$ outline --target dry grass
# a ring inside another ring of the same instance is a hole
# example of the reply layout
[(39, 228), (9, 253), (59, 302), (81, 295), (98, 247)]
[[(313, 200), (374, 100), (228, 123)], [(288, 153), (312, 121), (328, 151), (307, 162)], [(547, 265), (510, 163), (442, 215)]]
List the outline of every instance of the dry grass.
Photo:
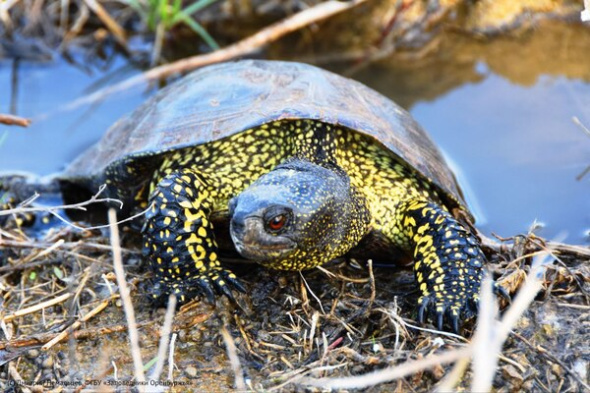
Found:
[[(239, 297), (237, 306), (221, 299), (215, 308), (197, 300), (176, 311), (172, 300), (164, 314), (147, 301), (144, 285), (147, 281), (135, 235), (124, 227), (120, 234), (113, 218), (108, 226), (90, 227), (74, 224), (49, 231), (42, 240), (33, 237), (18, 225), (0, 229), (0, 259), (1, 329), (0, 354), (6, 373), (0, 376), (0, 384), (24, 380), (21, 391), (35, 391), (43, 382), (57, 388), (57, 382), (74, 382), (76, 391), (94, 388), (90, 381), (141, 381), (147, 372), (149, 380), (187, 382), (191, 389), (205, 391), (244, 389), (255, 391), (301, 391), (312, 386), (348, 389), (361, 388), (376, 392), (466, 389), (487, 390), (578, 391), (588, 388), (590, 284), (590, 251), (583, 247), (544, 241), (532, 234), (510, 239), (484, 239), (497, 280), (512, 293), (519, 293), (511, 306), (498, 318), (489, 290), (484, 292), (479, 324), (472, 340), (415, 324), (413, 312), (417, 295), (410, 273), (383, 268), (355, 268), (355, 264), (340, 262), (300, 275), (247, 267), (240, 274), (248, 289), (248, 296)], [(62, 48), (70, 41), (101, 37), (100, 30), (87, 31), (95, 16), (124, 47), (124, 34), (118, 30), (130, 17), (124, 9), (105, 2), (81, 1), (76, 15), (67, 12), (69, 1), (33, 1), (27, 26), (15, 26), (26, 0), (8, 0), (0, 6), (4, 30), (44, 26), (54, 30)], [(157, 78), (204, 64), (250, 53), (285, 35), (352, 8), (360, 2), (345, 3), (328, 2), (292, 16), (222, 50), (152, 70), (146, 76)], [(348, 59), (361, 60), (360, 66), (396, 49), (398, 13), (392, 13), (380, 20), (387, 26), (375, 51), (358, 51)], [(26, 203), (0, 215), (14, 215), (39, 211)], [(406, 24), (402, 32), (413, 33), (417, 25)], [(112, 229), (111, 242), (101, 229)], [(71, 205), (64, 208), (84, 209), (86, 205)], [(106, 201), (96, 194), (91, 203)], [(145, 365), (141, 359), (153, 359)], [(58, 210), (47, 211), (60, 216)]]
[[(176, 313), (170, 304), (165, 314), (157, 312), (137, 285), (145, 281), (133, 234), (125, 230), (121, 234), (125, 249), (118, 245), (117, 225), (112, 226), (111, 246), (97, 229), (82, 232), (65, 226), (39, 241), (28, 237), (20, 227), (3, 229), (3, 251), (8, 266), (2, 267), (3, 311), (2, 327), (7, 340), (0, 348), (8, 363), (7, 378), (29, 381), (22, 391), (35, 389), (40, 380), (80, 382), (77, 388), (89, 387), (81, 382), (94, 379), (102, 381), (140, 381), (146, 370), (141, 359), (152, 359), (149, 380), (187, 383), (193, 389), (209, 391), (233, 387), (254, 391), (291, 391), (313, 386), (337, 389), (367, 389), (371, 391), (445, 391), (456, 388), (484, 390), (501, 388), (573, 391), (587, 387), (578, 362), (589, 354), (584, 316), (589, 308), (590, 259), (586, 250), (559, 244), (559, 254), (534, 235), (496, 244), (492, 268), (508, 289), (519, 292), (511, 306), (498, 318), (493, 310), (495, 301), (484, 291), (479, 326), (471, 339), (416, 325), (412, 317), (416, 295), (410, 274), (382, 268), (357, 269), (354, 264), (338, 263), (299, 276), (291, 274), (278, 275), (261, 268), (240, 274), (250, 293), (237, 299), (240, 307), (221, 299), (216, 309), (198, 301), (185, 305)], [(114, 273), (111, 259), (127, 261), (126, 274)], [(552, 321), (572, 320), (566, 331)], [(168, 353), (168, 378), (160, 376)], [(137, 323), (122, 322), (135, 310)], [(569, 335), (573, 349), (567, 350), (562, 341)], [(61, 365), (58, 369), (45, 367), (50, 363)], [(532, 300), (543, 295), (544, 302)], [(121, 300), (124, 311), (116, 304)]]

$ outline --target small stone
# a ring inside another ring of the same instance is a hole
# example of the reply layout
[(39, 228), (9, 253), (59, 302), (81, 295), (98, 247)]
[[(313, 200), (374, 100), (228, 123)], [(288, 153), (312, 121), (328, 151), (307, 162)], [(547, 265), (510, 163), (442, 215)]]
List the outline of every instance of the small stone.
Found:
[(36, 349), (32, 349), (27, 352), (26, 356), (31, 359), (34, 359), (38, 357), (40, 352)]
[(439, 364), (433, 367), (431, 371), (432, 375), (438, 380), (439, 380), (443, 378), (445, 374), (445, 371), (443, 367)]
[(44, 368), (49, 369), (53, 367), (54, 363), (53, 357), (51, 356), (47, 356), (43, 361), (41, 365)]
[(190, 377), (196, 377), (197, 373), (197, 371), (196, 367), (192, 366), (189, 366), (185, 368), (185, 373)]
[(282, 276), (278, 278), (279, 287), (281, 288), (285, 288), (289, 283), (286, 277)]
[(554, 364), (551, 367), (553, 373), (557, 376), (562, 376), (563, 374), (563, 370), (560, 365)]
[(579, 359), (574, 362), (573, 369), (573, 371), (583, 380), (587, 380), (588, 376), (588, 371), (590, 364), (582, 359)]
[(523, 377), (515, 367), (511, 365), (507, 365), (502, 368), (502, 371), (505, 377), (513, 381), (513, 383), (520, 385), (524, 379)]

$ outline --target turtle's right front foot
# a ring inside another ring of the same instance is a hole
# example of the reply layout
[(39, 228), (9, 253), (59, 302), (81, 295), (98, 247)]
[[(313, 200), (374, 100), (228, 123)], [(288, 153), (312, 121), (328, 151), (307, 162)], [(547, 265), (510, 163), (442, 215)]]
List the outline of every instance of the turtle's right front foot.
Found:
[(202, 296), (206, 298), (208, 302), (214, 303), (217, 295), (223, 295), (234, 301), (233, 289), (245, 294), (246, 290), (234, 274), (230, 271), (221, 267), (217, 267), (192, 277), (172, 282), (157, 274), (153, 282), (152, 297), (156, 300), (160, 299), (170, 294), (174, 294), (180, 303), (184, 303), (198, 296)]
[(230, 271), (222, 267), (218, 258), (213, 226), (209, 218), (211, 211), (211, 202), (207, 197), (210, 193), (202, 176), (190, 169), (186, 168), (171, 173), (160, 181), (149, 199), (145, 223), (142, 230), (144, 242), (143, 253), (149, 260), (150, 267), (156, 276), (152, 296), (156, 298), (170, 294), (175, 294), (181, 303), (189, 300), (198, 295), (204, 295), (209, 301), (214, 302), (216, 293), (221, 294), (233, 299), (232, 290), (245, 291), (235, 275)]

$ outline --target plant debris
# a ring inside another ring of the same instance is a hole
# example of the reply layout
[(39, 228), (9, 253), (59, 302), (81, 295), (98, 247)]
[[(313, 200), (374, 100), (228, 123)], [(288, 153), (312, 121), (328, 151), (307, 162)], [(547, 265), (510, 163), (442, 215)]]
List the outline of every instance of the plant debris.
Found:
[[(180, 308), (176, 313), (155, 307), (147, 297), (149, 277), (142, 267), (137, 235), (123, 226), (120, 235), (122, 258), (126, 266), (125, 280), (137, 323), (134, 328), (126, 322), (120, 297), (122, 281), (113, 272), (111, 247), (105, 232), (98, 229), (83, 231), (70, 227), (53, 228), (37, 241), (18, 228), (2, 230), (2, 275), (0, 279), (3, 300), (1, 329), (5, 340), (0, 345), (0, 359), (8, 373), (0, 375), (0, 385), (25, 380), (22, 390), (68, 383), (77, 390), (97, 384), (126, 386), (140, 383), (142, 372), (152, 381), (208, 391), (247, 387), (251, 391), (304, 391), (312, 385), (348, 389), (363, 386), (370, 392), (429, 391), (441, 386), (468, 390), (476, 368), (469, 369), (470, 359), (489, 361), (489, 348), (484, 354), (477, 351), (478, 333), (471, 340), (415, 323), (415, 303), (418, 297), (411, 272), (381, 265), (341, 259), (319, 269), (302, 272), (277, 272), (235, 260), (233, 268), (248, 289), (247, 295), (238, 295), (237, 304), (221, 298), (214, 307), (198, 299)], [(531, 235), (487, 242), (493, 274), (514, 295), (533, 277), (538, 277), (540, 293), (530, 292), (532, 304), (522, 306), (510, 324), (517, 324), (510, 330), (502, 329), (493, 316), (487, 322), (487, 331), (480, 325), (486, 339), (506, 337), (497, 366), (491, 366), (490, 382), (496, 390), (578, 391), (587, 387), (587, 369), (590, 364), (590, 264), (590, 252), (587, 248), (555, 244)], [(543, 274), (531, 273), (541, 250), (546, 256)], [(133, 356), (129, 344), (129, 333), (137, 334), (138, 348)], [(354, 382), (366, 374), (369, 382)], [(474, 325), (466, 325), (468, 338)], [(510, 311), (499, 318), (505, 323)], [(380, 372), (380, 381), (370, 376)], [(61, 274), (53, 271), (57, 263)]]

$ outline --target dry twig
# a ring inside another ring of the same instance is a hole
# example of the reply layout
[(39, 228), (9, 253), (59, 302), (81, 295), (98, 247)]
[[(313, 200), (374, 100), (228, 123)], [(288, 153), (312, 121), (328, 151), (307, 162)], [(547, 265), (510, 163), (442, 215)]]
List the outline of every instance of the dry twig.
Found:
[(14, 125), (23, 127), (27, 127), (30, 125), (31, 121), (30, 119), (12, 115), (6, 114), (0, 114), (0, 124), (10, 125)]
[(99, 305), (86, 314), (79, 320), (75, 322), (69, 327), (60, 333), (51, 340), (42, 346), (41, 350), (46, 351), (61, 341), (69, 337), (75, 330), (79, 328), (82, 324), (98, 314), (102, 311), (108, 306), (111, 301), (119, 297), (119, 295), (112, 295), (111, 298), (103, 300)]
[(14, 319), (43, 309), (54, 305), (62, 303), (71, 297), (72, 295), (71, 293), (67, 293), (62, 295), (30, 307), (25, 308), (17, 311), (13, 314), (8, 315), (3, 318), (3, 322), (8, 322)]
[(231, 367), (235, 377), (235, 385), (238, 391), (246, 391), (246, 385), (244, 379), (240, 362), (235, 344), (233, 339), (231, 335), (224, 326), (221, 329), (221, 333), (225, 344), (228, 357), (230, 361)]
[(108, 13), (97, 0), (84, 0), (84, 2), (99, 18), (106, 26), (109, 30), (115, 37), (119, 44), (120, 44), (126, 49), (127, 45), (125, 34), (125, 31)]
[(531, 270), (527, 277), (525, 284), (519, 291), (512, 304), (505, 313), (500, 324), (494, 325), (489, 314), (493, 312), (489, 309), (494, 306), (491, 300), (491, 286), (488, 290), (490, 294), (483, 293), (488, 299), (482, 299), (482, 311), (489, 315), (483, 314), (483, 321), (478, 326), (474, 340), (476, 347), (480, 349), (475, 352), (478, 356), (475, 362), (478, 366), (474, 370), (471, 391), (487, 391), (491, 390), (493, 377), (497, 368), (497, 360), (503, 345), (511, 330), (521, 316), (528, 308), (538, 293), (542, 288), (544, 276), (550, 253), (541, 256), (536, 257)]
[[(9, 341), (0, 341), (0, 350), (4, 350), (8, 348), (38, 347), (41, 344), (48, 342), (53, 339), (61, 333), (43, 333), (41, 334), (31, 335), (21, 338), (16, 338)], [(77, 340), (89, 338), (94, 338), (110, 334), (118, 333), (122, 333), (128, 330), (128, 326), (126, 325), (118, 325), (85, 329), (73, 332), (72, 336)], [(144, 327), (153, 324), (153, 321), (149, 321), (138, 324), (138, 327)]]
[(253, 35), (233, 44), (214, 52), (182, 59), (170, 64), (157, 67), (110, 87), (105, 88), (71, 103), (64, 109), (71, 110), (83, 105), (102, 100), (107, 96), (117, 92), (123, 91), (142, 83), (161, 79), (177, 73), (182, 73), (204, 66), (229, 60), (250, 54), (290, 33), (362, 4), (369, 0), (352, 0), (345, 2), (330, 0), (313, 6), (262, 29)]
[(472, 348), (469, 346), (464, 348), (445, 352), (441, 354), (433, 355), (423, 359), (406, 362), (402, 364), (358, 376), (335, 378), (315, 378), (303, 377), (297, 380), (299, 384), (319, 387), (327, 389), (361, 389), (408, 376), (414, 374), (419, 371), (443, 364), (454, 362), (463, 358), (468, 358), (471, 354)]
[(133, 305), (131, 301), (123, 267), (119, 238), (119, 233), (117, 223), (116, 213), (114, 209), (109, 209), (108, 215), (111, 226), (111, 244), (113, 252), (113, 263), (120, 295), (123, 302), (123, 306), (127, 321), (129, 333), (129, 338), (134, 366), (134, 371), (135, 379), (140, 382), (144, 382), (145, 378), (139, 345), (139, 340), (137, 327)]
[(166, 312), (163, 326), (162, 327), (160, 341), (158, 349), (157, 360), (155, 367), (149, 378), (150, 380), (157, 381), (160, 377), (163, 370), (165, 357), (168, 350), (168, 346), (170, 339), (170, 334), (176, 308), (177, 301), (176, 296), (170, 295)]
[[(47, 212), (55, 215), (63, 221), (69, 223), (54, 212), (61, 210), (76, 210), (87, 211), (86, 206), (96, 203), (109, 203), (113, 202), (119, 204), (120, 209), (124, 206), (121, 200), (113, 198), (98, 198), (106, 190), (106, 185), (101, 185), (95, 195), (92, 196), (89, 200), (78, 203), (72, 204), (49, 207), (27, 207), (40, 197), (40, 195), (36, 193), (26, 200), (21, 203), (15, 208), (0, 210), (0, 216), (26, 213), (33, 212)], [(80, 228), (84, 230), (88, 228)], [(103, 227), (109, 227), (107, 225)], [(72, 226), (76, 226), (72, 224)]]

